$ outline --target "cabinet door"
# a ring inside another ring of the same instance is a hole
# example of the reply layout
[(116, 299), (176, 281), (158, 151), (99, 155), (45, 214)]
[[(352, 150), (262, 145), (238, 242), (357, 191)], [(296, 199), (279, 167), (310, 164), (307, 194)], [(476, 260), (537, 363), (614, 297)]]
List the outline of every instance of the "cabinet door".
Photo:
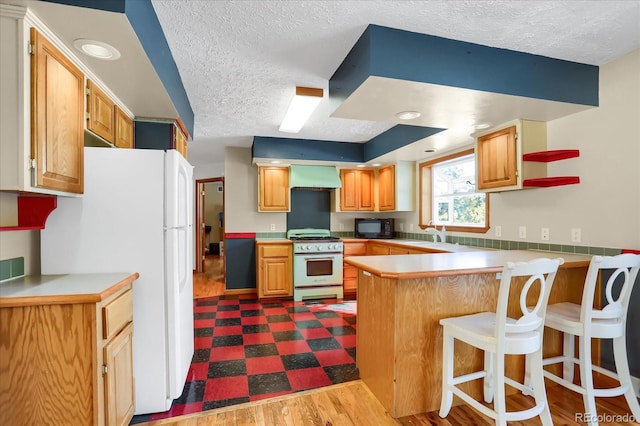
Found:
[(343, 266), (343, 293), (357, 293), (357, 274), (358, 270), (355, 266), (349, 265), (345, 263)]
[(125, 113), (116, 106), (115, 109), (115, 136), (114, 143), (116, 147), (121, 148), (133, 148), (134, 144), (133, 138), (134, 133), (133, 122)]
[(358, 196), (358, 170), (340, 170), (342, 187), (340, 190), (340, 203), (341, 201), (340, 209), (343, 211), (355, 211), (359, 209)]
[(379, 187), (378, 185), (379, 197), (379, 211), (388, 211), (395, 210), (395, 195), (396, 191), (395, 182), (395, 165), (391, 165), (379, 169), (378, 174), (378, 179)]
[(477, 138), (477, 168), (478, 180), (477, 185), (478, 189), (489, 189), (515, 185), (517, 184), (517, 153), (516, 126), (512, 126)]
[(128, 425), (133, 415), (135, 406), (132, 355), (132, 345), (133, 323), (129, 323), (120, 334), (115, 337), (104, 347), (105, 376), (105, 421), (108, 426), (114, 425), (121, 426)]
[(373, 211), (375, 207), (374, 204), (374, 170), (360, 170), (358, 174), (359, 174), (359, 179), (358, 186), (360, 191), (358, 199), (359, 201), (359, 209), (366, 211)]
[(411, 250), (406, 248), (396, 247), (389, 247), (389, 255), (398, 255), (411, 254)]
[(279, 258), (265, 258), (260, 261), (260, 274), (259, 297), (288, 296), (292, 296), (292, 263), (290, 257), (281, 257)]
[(289, 181), (289, 167), (270, 167), (259, 167), (259, 211), (290, 211), (289, 196), (290, 192)]
[(175, 149), (182, 154), (182, 155), (186, 160), (187, 156), (187, 142), (186, 138), (178, 126), (176, 124), (175, 129)]
[(87, 85), (88, 92), (87, 99), (87, 109), (88, 113), (87, 122), (87, 129), (91, 131), (109, 142), (113, 143), (115, 136), (115, 103), (100, 89), (92, 81), (88, 80)]
[(31, 41), (34, 47), (34, 54), (31, 61), (32, 125), (32, 156), (36, 162), (36, 170), (34, 186), (71, 193), (83, 193), (84, 103), (84, 76), (80, 70), (33, 27), (31, 33)]

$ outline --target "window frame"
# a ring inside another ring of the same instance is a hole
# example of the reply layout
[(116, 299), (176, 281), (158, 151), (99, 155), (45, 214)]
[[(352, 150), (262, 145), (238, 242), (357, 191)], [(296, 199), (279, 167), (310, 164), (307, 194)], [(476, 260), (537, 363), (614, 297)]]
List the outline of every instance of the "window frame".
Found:
[[(433, 201), (432, 188), (432, 170), (435, 165), (469, 155), (475, 155), (475, 148), (465, 150), (420, 163), (418, 168), (419, 190), (419, 228), (423, 230), (429, 226), (432, 219), (432, 205)], [(459, 226), (453, 226), (446, 225), (447, 230), (460, 232), (481, 233), (486, 233), (490, 228), (490, 218), (489, 214), (490, 210), (490, 193), (478, 191), (476, 187), (476, 193), (485, 193), (485, 226), (481, 227)], [(425, 203), (425, 198), (428, 203)]]

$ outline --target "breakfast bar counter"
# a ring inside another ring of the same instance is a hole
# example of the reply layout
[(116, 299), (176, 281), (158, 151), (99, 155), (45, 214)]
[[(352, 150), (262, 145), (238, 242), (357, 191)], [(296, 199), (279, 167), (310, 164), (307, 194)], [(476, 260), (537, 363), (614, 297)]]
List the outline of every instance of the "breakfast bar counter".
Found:
[[(437, 410), (440, 406), (442, 361), (442, 331), (439, 319), (486, 311), (495, 311), (502, 267), (507, 262), (528, 261), (542, 257), (554, 258), (561, 257), (566, 261), (558, 271), (548, 303), (567, 301), (580, 303), (583, 284), (590, 259), (587, 255), (514, 250), (510, 251), (483, 251), (410, 255), (345, 257), (345, 263), (358, 267), (358, 316), (356, 361), (361, 378), (394, 418)], [(456, 375), (480, 369), (483, 363), (482, 352), (458, 343), (456, 347)], [(544, 342), (545, 355), (559, 355), (563, 341), (558, 333), (545, 331)], [(524, 357), (507, 357), (506, 374), (516, 380), (522, 380), (524, 373)], [(482, 394), (481, 379), (467, 384), (467, 391), (479, 399)], [(516, 316), (517, 300), (509, 300), (509, 316)], [(525, 280), (515, 280), (514, 294), (518, 294)], [(599, 347), (594, 349), (598, 357)]]

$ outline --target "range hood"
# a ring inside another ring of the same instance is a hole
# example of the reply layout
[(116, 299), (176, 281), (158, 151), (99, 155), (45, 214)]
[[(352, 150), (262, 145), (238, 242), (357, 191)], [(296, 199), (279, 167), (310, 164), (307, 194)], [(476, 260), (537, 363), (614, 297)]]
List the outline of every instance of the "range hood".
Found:
[(337, 170), (335, 166), (290, 165), (290, 188), (326, 188), (330, 189), (337, 188), (341, 188), (341, 181)]

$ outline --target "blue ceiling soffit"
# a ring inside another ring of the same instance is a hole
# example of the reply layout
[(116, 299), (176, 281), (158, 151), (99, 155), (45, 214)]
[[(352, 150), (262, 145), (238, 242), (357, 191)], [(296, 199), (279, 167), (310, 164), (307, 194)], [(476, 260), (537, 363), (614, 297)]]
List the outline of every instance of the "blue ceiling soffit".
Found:
[(364, 144), (355, 143), (301, 139), (266, 137), (256, 136), (253, 141), (252, 150), (252, 158), (270, 158), (279, 159), (302, 160), (346, 162), (363, 162), (364, 154)]
[(171, 100), (188, 133), (193, 137), (194, 115), (176, 65), (156, 14), (152, 4), (150, 0), (44, 0), (55, 3), (120, 13), (125, 13), (130, 23)]
[(374, 25), (369, 25), (329, 81), (329, 93), (333, 111), (370, 76), (375, 76), (447, 86), (583, 105), (598, 106), (599, 70), (597, 66), (555, 59), (547, 57), (492, 47)]
[(373, 138), (366, 143), (364, 147), (364, 162), (366, 162), (407, 145), (445, 130), (447, 129), (402, 125), (397, 125)]

